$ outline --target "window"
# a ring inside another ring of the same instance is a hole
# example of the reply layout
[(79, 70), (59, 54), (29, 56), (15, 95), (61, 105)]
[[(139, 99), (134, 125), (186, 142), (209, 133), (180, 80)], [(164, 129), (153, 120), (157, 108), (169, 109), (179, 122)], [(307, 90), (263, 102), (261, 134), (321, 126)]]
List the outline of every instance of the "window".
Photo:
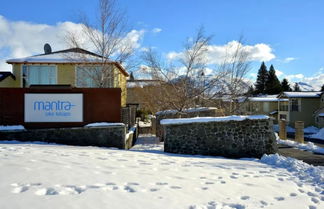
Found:
[(101, 66), (78, 66), (76, 69), (76, 85), (79, 87), (95, 88), (102, 87), (113, 87), (113, 76), (111, 72), (111, 67), (107, 68), (108, 70), (103, 71)]
[(290, 103), (291, 107), (291, 111), (296, 112), (300, 111), (299, 110), (299, 100), (297, 99), (291, 99)]
[(279, 105), (279, 111), (288, 111), (288, 103), (286, 102), (280, 102)]
[(44, 84), (57, 84), (56, 70), (56, 66), (35, 65), (34, 65), (27, 65), (23, 66), (23, 75), (25, 79), (26, 85), (26, 86)]
[(287, 115), (283, 114), (280, 114), (279, 116), (280, 120), (286, 120), (287, 119)]

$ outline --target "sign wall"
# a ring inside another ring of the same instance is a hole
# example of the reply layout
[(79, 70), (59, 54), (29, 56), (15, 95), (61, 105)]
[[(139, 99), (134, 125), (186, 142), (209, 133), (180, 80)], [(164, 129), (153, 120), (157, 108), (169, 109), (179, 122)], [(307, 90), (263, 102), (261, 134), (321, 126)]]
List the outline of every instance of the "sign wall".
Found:
[(24, 121), (27, 122), (83, 122), (83, 93), (49, 93), (45, 94), (41, 93), (26, 93), (24, 101), (25, 101), (24, 110)]

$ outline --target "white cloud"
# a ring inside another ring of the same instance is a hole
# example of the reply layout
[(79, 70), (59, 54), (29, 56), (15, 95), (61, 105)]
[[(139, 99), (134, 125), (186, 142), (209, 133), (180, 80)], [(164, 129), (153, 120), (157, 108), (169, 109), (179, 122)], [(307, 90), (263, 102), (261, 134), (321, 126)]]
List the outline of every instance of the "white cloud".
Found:
[(297, 59), (298, 58), (292, 57), (288, 57), (283, 60), (284, 63), (288, 63)]
[[(19, 58), (43, 53), (43, 47), (45, 43), (49, 43), (54, 51), (68, 48), (65, 38), (68, 32), (72, 32), (78, 35), (79, 39), (85, 48), (91, 50), (92, 47), (88, 44), (90, 42), (82, 36), (82, 25), (71, 22), (60, 22), (54, 25), (40, 24), (22, 21), (11, 21), (6, 19), (2, 16), (0, 16), (0, 52), (5, 49), (6, 53), (0, 53), (0, 71), (9, 70), (11, 69), (10, 65), (6, 64), (4, 60), (11, 58)], [(140, 48), (140, 42), (144, 34), (144, 30), (131, 30), (126, 36), (123, 44), (131, 45), (135, 48)]]
[(160, 28), (155, 28), (151, 31), (154, 33), (159, 33), (163, 30)]
[[(247, 54), (248, 58), (248, 61), (269, 61), (275, 58), (275, 56), (272, 51), (272, 49), (269, 45), (261, 43), (260, 44), (250, 45), (243, 45), (237, 41), (231, 41), (224, 45), (211, 45), (207, 46), (208, 51), (207, 52), (207, 59), (208, 64), (220, 64), (227, 61), (229, 57), (233, 57), (234, 54), (239, 47), (243, 52)], [(172, 51), (167, 54), (167, 59), (172, 60), (180, 58), (183, 56), (183, 52), (176, 52)]]
[(293, 80), (291, 81), (298, 79), (303, 79), (304, 77), (304, 75), (302, 74), (293, 74), (289, 75), (287, 75), (284, 77), (288, 79), (289, 80)]
[(279, 77), (281, 77), (284, 73), (283, 72), (279, 70), (275, 70), (276, 75)]
[(287, 75), (283, 73), (280, 77), (283, 78), (287, 78), (290, 83), (299, 82), (303, 82), (308, 84), (315, 88), (313, 89), (316, 90), (320, 90), (321, 87), (324, 83), (324, 67), (321, 67), (316, 73), (309, 77), (306, 77), (302, 74), (287, 74)]

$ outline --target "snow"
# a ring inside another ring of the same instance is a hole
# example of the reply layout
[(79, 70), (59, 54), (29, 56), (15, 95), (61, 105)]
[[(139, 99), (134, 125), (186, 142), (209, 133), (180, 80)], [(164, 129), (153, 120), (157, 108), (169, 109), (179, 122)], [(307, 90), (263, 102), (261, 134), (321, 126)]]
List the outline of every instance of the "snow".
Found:
[(271, 102), (286, 101), (290, 101), (287, 99), (280, 99), (276, 97), (279, 95), (261, 95), (263, 96), (253, 97), (249, 97), (248, 100), (254, 102)]
[(89, 54), (85, 54), (73, 52), (67, 52), (63, 53), (57, 53), (41, 55), (27, 57), (23, 58), (11, 59), (7, 60), (7, 62), (12, 63), (22, 63), (29, 62), (34, 63), (32, 62), (43, 63), (58, 63), (85, 62), (100, 62), (100, 57), (94, 56)]
[(117, 123), (101, 122), (97, 122), (95, 123), (91, 123), (84, 126), (87, 127), (98, 127), (113, 126), (123, 126), (126, 124), (122, 123)]
[(323, 208), (323, 181), (324, 167), (314, 167), (297, 160), (276, 155), (264, 156), (261, 160), (253, 159), (239, 159), (235, 160), (217, 157), (167, 154), (163, 152), (163, 144), (143, 144), (137, 145), (131, 151), (104, 148), (38, 144), (12, 144), (0, 143), (0, 209), (23, 208), (31, 208), (35, 209), (44, 208), (52, 209), (63, 208), (108, 208), (121, 209), (128, 208), (137, 209), (187, 208), (232, 209), (267, 208), (271, 209), (284, 208), (302, 209), (307, 208)]
[(302, 92), (303, 91), (315, 91), (314, 87), (306, 83), (302, 82), (297, 82)]
[(18, 131), (25, 130), (24, 126), (20, 125), (7, 125), (9, 126), (0, 125), (0, 131)]
[(297, 148), (298, 149), (309, 151), (314, 153), (323, 154), (324, 154), (324, 148), (319, 147), (313, 143), (312, 142), (308, 142), (305, 144), (300, 143), (290, 140), (285, 140), (277, 139), (277, 142), (280, 144), (282, 144)]
[(324, 140), (324, 128), (323, 128), (319, 130), (316, 134), (310, 135), (311, 138), (321, 139)]
[(304, 133), (307, 134), (311, 134), (318, 133), (319, 132), (319, 128), (313, 126), (309, 126), (309, 127), (304, 128)]
[(322, 92), (318, 92), (314, 91), (316, 92), (283, 92), (283, 95), (290, 98), (298, 98), (313, 97), (317, 97), (319, 98)]
[[(199, 107), (195, 108), (190, 108), (182, 110), (182, 112), (187, 113), (197, 112), (211, 110), (215, 110), (218, 108), (214, 107)], [(178, 110), (164, 110), (162, 111), (156, 112), (155, 115), (168, 114), (175, 114), (179, 112)]]
[[(301, 180), (305, 182), (309, 182), (311, 184), (318, 185), (322, 187), (323, 189), (324, 183), (324, 167), (315, 167), (313, 166), (296, 159), (288, 157), (281, 156), (277, 154), (274, 154), (270, 155), (264, 155), (261, 159), (260, 161), (266, 164), (276, 166), (274, 167), (284, 168), (288, 170), (288, 171), (292, 173)], [(323, 198), (322, 201), (324, 201)]]
[(139, 121), (139, 127), (151, 127), (152, 126), (151, 121), (151, 120), (147, 121)]
[(164, 125), (177, 124), (199, 123), (216, 122), (238, 121), (249, 120), (254, 120), (269, 119), (269, 117), (265, 115), (258, 115), (244, 116), (240, 116), (232, 115), (234, 116), (216, 117), (201, 117), (189, 118), (169, 119), (164, 119), (160, 121), (160, 124)]

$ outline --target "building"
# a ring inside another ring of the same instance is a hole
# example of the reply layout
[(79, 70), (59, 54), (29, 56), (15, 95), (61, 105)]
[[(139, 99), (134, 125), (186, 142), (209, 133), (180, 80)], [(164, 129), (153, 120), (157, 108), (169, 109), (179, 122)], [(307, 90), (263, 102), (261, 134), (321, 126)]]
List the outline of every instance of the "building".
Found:
[(290, 126), (294, 126), (295, 121), (303, 121), (305, 126), (312, 126), (316, 125), (315, 120), (314, 113), (319, 109), (320, 105), (320, 100), (322, 92), (282, 92), (277, 98), (284, 99), (288, 99), (288, 101), (279, 101), (278, 104), (279, 113), (278, 114), (278, 119), (284, 119), (288, 122)]
[(122, 92), (121, 99), (121, 106), (126, 106), (127, 92), (126, 85), (126, 81), (128, 74), (124, 68), (117, 62), (110, 61), (99, 55), (80, 48), (74, 48), (52, 52), (50, 47), (47, 43), (44, 47), (45, 53), (29, 57), (7, 60), (7, 63), (12, 65), (12, 69), (13, 79), (3, 84), (0, 82), (0, 87), (21, 88), (27, 88), (33, 85), (68, 85), (79, 88), (96, 88), (100, 87), (109, 88), (121, 88)]
[(264, 95), (256, 97), (251, 97), (247, 98), (246, 105), (245, 103), (246, 111), (249, 114), (256, 114), (267, 115), (275, 119), (275, 122), (277, 122), (278, 114), (278, 103), (279, 101), (284, 102), (288, 102), (288, 99), (283, 99), (277, 98), (278, 95)]
[(318, 110), (316, 110), (314, 114), (315, 118), (315, 122), (316, 126), (321, 127), (319, 128), (324, 128), (324, 92), (322, 92), (320, 100), (320, 106)]
[(0, 71), (0, 87), (7, 87), (11, 85), (15, 82), (16, 78), (11, 72), (8, 72)]

